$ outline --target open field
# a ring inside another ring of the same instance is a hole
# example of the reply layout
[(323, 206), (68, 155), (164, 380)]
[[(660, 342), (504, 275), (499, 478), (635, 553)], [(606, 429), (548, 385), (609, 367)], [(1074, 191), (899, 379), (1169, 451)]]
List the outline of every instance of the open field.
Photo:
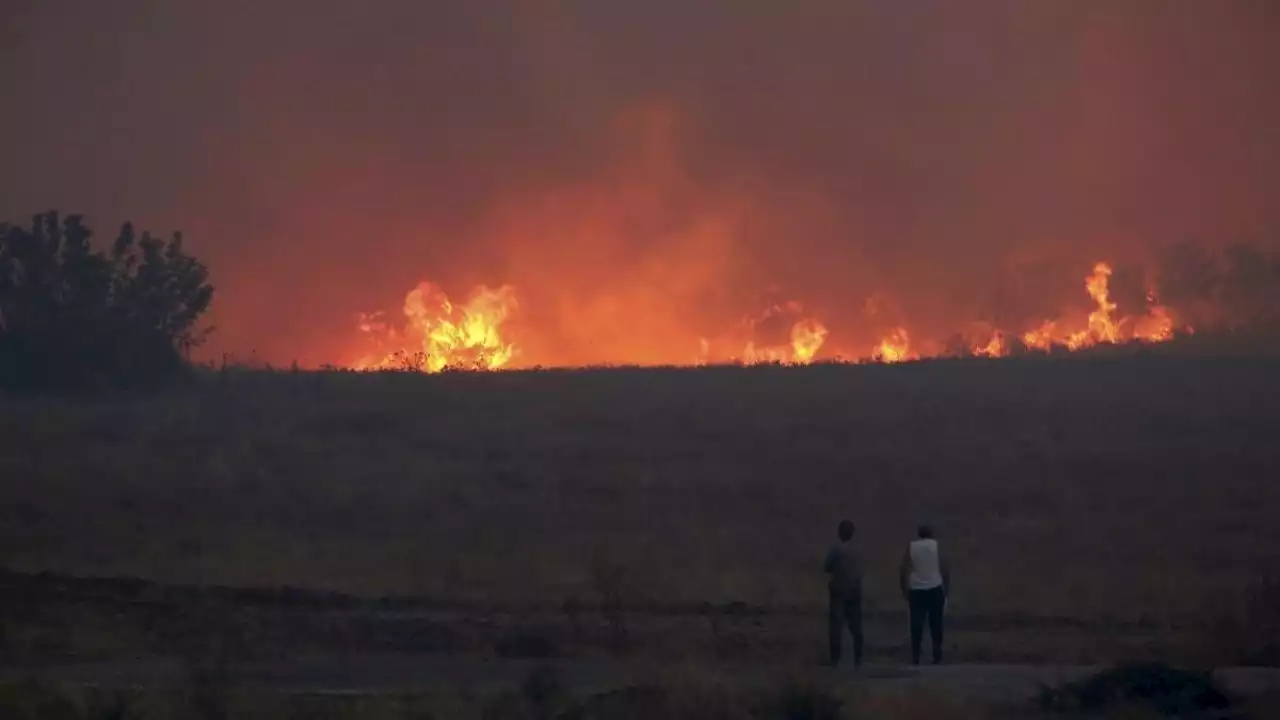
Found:
[[(0, 560), (12, 570), (92, 576), (134, 576), (171, 583), (316, 588), (358, 594), (412, 596), (459, 639), (450, 648), (480, 652), (515, 631), (551, 636), (561, 654), (589, 654), (608, 644), (607, 620), (565, 609), (593, 607), (603, 592), (621, 598), (631, 644), (661, 657), (725, 651), (695, 645), (739, 642), (758, 655), (812, 661), (821, 657), (824, 584), (819, 562), (842, 515), (855, 519), (868, 560), (872, 655), (900, 657), (904, 640), (895, 571), (901, 548), (921, 519), (934, 523), (956, 570), (952, 643), (966, 660), (1090, 663), (1140, 656), (1201, 657), (1213, 662), (1264, 662), (1275, 653), (1275, 615), (1234, 637), (1218, 620), (1245, 609), (1261, 580), (1280, 573), (1280, 364), (1259, 361), (1130, 357), (943, 362), (898, 366), (565, 371), (439, 375), (231, 372), (157, 397), (91, 401), (5, 400), (0, 416)], [(87, 621), (82, 613), (62, 627), (82, 623), (72, 655), (103, 656), (148, 634), (146, 622)], [(8, 631), (10, 648), (40, 645), (16, 625)], [(362, 615), (358, 645), (377, 635)]]

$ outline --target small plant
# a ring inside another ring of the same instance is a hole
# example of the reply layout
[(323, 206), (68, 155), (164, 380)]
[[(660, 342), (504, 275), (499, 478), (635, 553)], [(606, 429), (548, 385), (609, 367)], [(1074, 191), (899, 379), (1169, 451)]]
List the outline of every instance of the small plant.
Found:
[(640, 685), (626, 687), (591, 696), (561, 716), (561, 720), (647, 720), (651, 718), (666, 720), (688, 717), (697, 717), (701, 720), (709, 720), (717, 715), (702, 712), (694, 713), (679, 712), (666, 689), (655, 685)]
[(1057, 687), (1043, 687), (1036, 698), (1041, 709), (1052, 712), (1100, 712), (1124, 708), (1145, 707), (1167, 716), (1186, 717), (1209, 711), (1227, 711), (1233, 706), (1230, 697), (1215, 684), (1210, 674), (1177, 669), (1158, 663), (1137, 663), (1118, 667)]
[(123, 693), (116, 693), (106, 705), (101, 710), (99, 716), (102, 720), (130, 720), (139, 716), (131, 710), (131, 704), (128, 696)]
[(211, 657), (189, 660), (187, 666), (188, 693), (187, 697), (193, 716), (202, 720), (228, 720), (230, 716), (230, 677), (229, 668), (225, 657), (218, 654)]
[(558, 709), (566, 705), (569, 699), (569, 693), (556, 670), (549, 666), (542, 666), (531, 671), (521, 686), (521, 694), (531, 710), (535, 720), (548, 720), (556, 715)]
[(81, 707), (62, 688), (34, 679), (20, 682), (0, 684), (0, 717), (16, 720), (79, 720), (82, 716)]
[(626, 567), (620, 564), (597, 563), (593, 569), (592, 576), (593, 587), (598, 597), (601, 614), (610, 627), (611, 641), (614, 652), (619, 653), (625, 652), (629, 645), (629, 637), (623, 600), (624, 584), (627, 573)]
[(843, 715), (843, 701), (837, 697), (811, 683), (803, 682), (788, 682), (778, 691), (776, 696), (765, 702), (762, 717), (784, 720), (839, 720)]
[(562, 610), (570, 625), (572, 635), (575, 640), (580, 640), (582, 636), (581, 622), (582, 604), (579, 598), (575, 595), (571, 595), (565, 599), (562, 606)]
[(1280, 576), (1265, 577), (1246, 588), (1244, 592), (1222, 605), (1207, 610), (1205, 614), (1210, 618), (1203, 628), (1198, 658), (1212, 665), (1221, 664), (1255, 666), (1280, 666)]

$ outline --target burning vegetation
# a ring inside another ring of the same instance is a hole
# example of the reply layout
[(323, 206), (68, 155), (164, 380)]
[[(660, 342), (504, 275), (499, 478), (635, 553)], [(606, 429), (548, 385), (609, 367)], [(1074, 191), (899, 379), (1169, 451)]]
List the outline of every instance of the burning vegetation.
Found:
[[(1280, 330), (1280, 253), (1241, 245), (1218, 253), (1187, 243), (1143, 253), (1117, 246), (1102, 260), (1079, 266), (1041, 264), (971, 280), (968, 267), (940, 275), (935, 265), (910, 264), (926, 278), (912, 293), (891, 280), (903, 275), (869, 253), (866, 267), (849, 255), (820, 256), (786, 249), (788, 240), (841, 225), (825, 201), (765, 179), (709, 184), (685, 162), (684, 126), (674, 109), (655, 102), (623, 111), (600, 137), (608, 151), (599, 166), (500, 198), (471, 233), (495, 252), (458, 261), (481, 267), (500, 260), (501, 287), (480, 286), (452, 299), (435, 282), (421, 282), (405, 296), (399, 318), (378, 314), (360, 317), (363, 340), (343, 364), (361, 370), (399, 369), (434, 373), (449, 369), (493, 370), (538, 367), (802, 364), (821, 362), (898, 363), (936, 357), (1002, 358), (1033, 353), (1077, 352), (1104, 346), (1164, 343), (1196, 331), (1200, 343), (1218, 331)], [(1144, 255), (1153, 264), (1141, 269), (1126, 263)], [(770, 288), (760, 299), (750, 288)], [(782, 277), (788, 290), (771, 286)], [(852, 249), (862, 240), (845, 238)]]
[[(1084, 279), (1083, 288), (1094, 307), (1086, 316), (1047, 318), (1027, 328), (990, 328), (985, 335), (973, 338), (956, 337), (932, 351), (916, 348), (908, 328), (895, 326), (864, 351), (846, 352), (837, 337), (833, 343), (827, 325), (797, 301), (774, 304), (760, 314), (746, 318), (720, 337), (689, 337), (688, 361), (672, 363), (698, 366), (713, 364), (768, 364), (807, 365), (821, 359), (866, 362), (893, 363), (943, 356), (1003, 357), (1031, 352), (1078, 351), (1102, 345), (1168, 342), (1178, 333), (1192, 333), (1191, 325), (1176, 326), (1172, 310), (1158, 302), (1155, 289), (1148, 290), (1142, 313), (1122, 314), (1111, 294), (1112, 265), (1099, 261)], [(556, 364), (523, 354), (521, 346), (509, 337), (508, 324), (518, 322), (517, 288), (507, 285), (494, 289), (482, 285), (473, 289), (464, 303), (454, 304), (437, 285), (424, 281), (407, 294), (403, 307), (404, 323), (396, 327), (379, 314), (362, 316), (359, 329), (373, 339), (377, 351), (351, 364), (355, 370), (409, 370), (433, 373), (449, 369), (493, 370)], [(617, 364), (637, 364), (629, 358), (619, 357)]]
[(503, 324), (517, 307), (514, 288), (505, 285), (495, 290), (483, 285), (473, 289), (464, 305), (456, 306), (434, 283), (422, 282), (406, 295), (403, 307), (405, 325), (399, 329), (386, 322), (379, 312), (361, 317), (359, 329), (373, 338), (383, 352), (358, 361), (353, 367), (360, 370), (413, 370), (434, 373), (450, 368), (494, 370), (505, 368), (516, 354), (516, 347), (503, 338)]

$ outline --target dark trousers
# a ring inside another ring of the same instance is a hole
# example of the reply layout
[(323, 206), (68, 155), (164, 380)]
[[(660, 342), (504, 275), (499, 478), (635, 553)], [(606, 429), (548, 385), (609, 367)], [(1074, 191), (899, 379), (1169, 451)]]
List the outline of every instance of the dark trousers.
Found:
[(915, 665), (920, 663), (924, 626), (927, 620), (930, 630), (932, 657), (934, 664), (942, 663), (943, 619), (946, 595), (942, 587), (925, 590), (910, 590), (909, 595), (911, 643), (912, 661)]
[(864, 639), (862, 627), (862, 609), (861, 596), (843, 597), (831, 594), (829, 600), (829, 616), (828, 620), (830, 660), (832, 666), (838, 665), (842, 652), (842, 642), (845, 626), (849, 629), (853, 639), (854, 657), (855, 665), (860, 665), (863, 657)]

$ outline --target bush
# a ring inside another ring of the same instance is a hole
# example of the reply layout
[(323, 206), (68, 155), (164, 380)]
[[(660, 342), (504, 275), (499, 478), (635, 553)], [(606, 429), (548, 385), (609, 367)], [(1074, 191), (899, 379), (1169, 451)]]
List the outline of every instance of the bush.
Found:
[(839, 698), (810, 683), (788, 683), (781, 688), (776, 697), (769, 700), (765, 704), (763, 717), (790, 720), (838, 720), (842, 717), (843, 701)]
[(91, 232), (79, 214), (61, 220), (55, 211), (36, 216), (29, 229), (0, 223), (0, 386), (13, 390), (64, 390), (149, 382), (169, 377), (184, 368), (190, 350), (201, 343), (210, 331), (196, 325), (213, 300), (206, 267), (184, 252), (181, 233), (165, 241), (144, 232), (138, 239), (131, 224), (125, 224), (107, 254), (91, 248)]
[(28, 679), (23, 681), (0, 684), (0, 717), (15, 720), (79, 720), (85, 715), (81, 704), (64, 688), (34, 679)]
[(1114, 668), (1056, 688), (1043, 687), (1037, 699), (1042, 710), (1063, 712), (1098, 712), (1142, 705), (1167, 716), (1194, 717), (1199, 713), (1229, 710), (1232, 705), (1230, 697), (1216, 685), (1209, 674), (1181, 670), (1157, 663), (1138, 663)]
[(1211, 666), (1234, 665), (1272, 667), (1280, 665), (1280, 577), (1266, 577), (1244, 588), (1239, 594), (1229, 595), (1204, 612), (1207, 621), (1201, 629), (1195, 659), (1200, 663)]

